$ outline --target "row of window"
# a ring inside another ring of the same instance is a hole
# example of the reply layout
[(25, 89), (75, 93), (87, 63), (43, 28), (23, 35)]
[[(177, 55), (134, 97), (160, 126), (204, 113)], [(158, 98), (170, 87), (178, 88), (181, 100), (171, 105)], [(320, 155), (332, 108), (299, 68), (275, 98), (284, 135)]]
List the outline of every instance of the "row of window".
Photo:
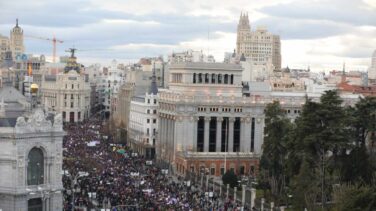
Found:
[[(155, 124), (157, 123), (157, 119), (152, 119), (152, 123)], [(149, 124), (151, 122), (150, 119), (147, 119), (147, 123)]]
[[(207, 109), (211, 112), (218, 112), (220, 109), (217, 107), (211, 107)], [(220, 110), (223, 112), (231, 112), (232, 110), (232, 109), (228, 107), (224, 107)], [(199, 112), (206, 112), (207, 108), (205, 107), (198, 107), (197, 110)], [(240, 113), (242, 112), (242, 108), (233, 108), (233, 111), (236, 113)]]
[(198, 83), (202, 83), (221, 84), (233, 84), (234, 82), (234, 76), (232, 73), (231, 75), (227, 74), (213, 74), (205, 73), (207, 74), (198, 73), (200, 74), (193, 73), (193, 82), (194, 84)]
[[(70, 99), (74, 99), (74, 94), (71, 94)], [(64, 95), (64, 99), (67, 99), (67, 96), (69, 95), (65, 94)], [(79, 100), (80, 99), (80, 95), (77, 95), (77, 99)]]
[[(153, 109), (153, 114), (156, 114), (157, 112), (157, 110), (155, 109)], [(150, 112), (150, 109), (147, 109), (147, 114), (150, 114), (151, 110)]]
[[(153, 99), (153, 104), (157, 104), (157, 100), (155, 99)], [(147, 104), (151, 104), (151, 102), (149, 98), (147, 101)]]
[[(296, 110), (293, 110), (294, 114), (299, 114), (302, 112), (298, 109), (294, 109)], [(291, 112), (293, 111), (289, 109), (285, 111), (287, 114), (293, 113)]]
[[(68, 84), (65, 84), (65, 89), (68, 89)], [(71, 84), (71, 89), (74, 89), (74, 84)], [(77, 85), (77, 89), (79, 89), (80, 85), (78, 83)]]

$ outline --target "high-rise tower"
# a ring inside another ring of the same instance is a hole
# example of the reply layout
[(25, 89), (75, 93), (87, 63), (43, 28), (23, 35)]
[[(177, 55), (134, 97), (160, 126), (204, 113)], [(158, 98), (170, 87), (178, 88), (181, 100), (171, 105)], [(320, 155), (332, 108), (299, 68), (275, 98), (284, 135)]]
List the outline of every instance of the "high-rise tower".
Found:
[(250, 35), (251, 31), (249, 20), (247, 12), (246, 14), (241, 13), (237, 29), (237, 52), (240, 52), (240, 44), (243, 43), (247, 36)]
[(248, 15), (246, 12), (245, 14), (241, 13), (239, 21), (237, 31), (237, 52), (236, 52), (239, 57), (244, 54), (245, 58), (250, 59), (253, 65), (266, 65), (271, 62), (274, 66), (274, 69), (279, 70), (281, 67), (281, 48), (280, 37), (269, 32), (263, 27), (258, 27), (255, 31), (251, 31), (251, 27), (249, 21)]
[(373, 53), (371, 61), (371, 65), (369, 69), (368, 70), (368, 79), (373, 80), (375, 81), (376, 79), (376, 49)]
[(11, 30), (10, 35), (10, 48), (12, 52), (13, 59), (15, 59), (16, 56), (20, 54), (23, 54), (25, 50), (24, 47), (24, 42), (23, 31), (21, 27), (19, 27), (18, 23), (18, 19), (16, 19), (16, 26)]

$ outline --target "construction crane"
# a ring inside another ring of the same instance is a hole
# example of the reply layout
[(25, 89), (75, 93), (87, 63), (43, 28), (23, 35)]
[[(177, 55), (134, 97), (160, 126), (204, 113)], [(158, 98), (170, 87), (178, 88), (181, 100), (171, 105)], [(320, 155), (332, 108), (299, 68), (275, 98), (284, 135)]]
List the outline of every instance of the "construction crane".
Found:
[(53, 45), (53, 63), (55, 63), (56, 59), (56, 44), (59, 43), (63, 43), (64, 41), (56, 39), (56, 38), (54, 35), (53, 38), (35, 37), (37, 36), (24, 36), (27, 37), (37, 39), (51, 41)]

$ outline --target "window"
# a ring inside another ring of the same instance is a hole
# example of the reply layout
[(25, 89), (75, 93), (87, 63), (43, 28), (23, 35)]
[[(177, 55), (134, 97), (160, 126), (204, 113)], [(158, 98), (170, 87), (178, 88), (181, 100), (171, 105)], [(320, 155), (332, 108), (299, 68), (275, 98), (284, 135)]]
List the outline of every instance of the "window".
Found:
[(74, 102), (71, 102), (71, 108), (75, 107), (74, 106)]
[(223, 171), (225, 171), (224, 167), (221, 167), (220, 170), (221, 175), (222, 175), (226, 172)]
[(44, 184), (44, 156), (42, 150), (38, 148), (35, 148), (31, 149), (28, 155), (27, 175), (27, 185), (35, 185)]
[(150, 112), (149, 108), (148, 110), (147, 108), (147, 114), (151, 113)]
[(156, 114), (157, 112), (157, 110), (153, 110), (153, 114)]
[(72, 84), (72, 89), (74, 89), (74, 84)]
[(148, 99), (147, 103), (150, 104), (150, 99)]
[(67, 94), (64, 94), (64, 99), (67, 99)]
[(36, 198), (32, 199), (29, 199), (28, 202), (28, 211), (42, 211), (43, 209), (43, 207), (42, 198)]
[(153, 123), (155, 124), (156, 123), (156, 119), (153, 119)]
[(72, 93), (71, 95), (71, 99), (74, 99), (74, 95)]
[(150, 123), (150, 119), (147, 119), (147, 123)]
[(158, 103), (157, 102), (156, 98), (155, 100), (154, 98), (154, 104)]
[(150, 129), (148, 127), (147, 129), (147, 135), (151, 134), (150, 133)]
[(210, 175), (215, 175), (215, 167), (211, 167), (210, 171)]

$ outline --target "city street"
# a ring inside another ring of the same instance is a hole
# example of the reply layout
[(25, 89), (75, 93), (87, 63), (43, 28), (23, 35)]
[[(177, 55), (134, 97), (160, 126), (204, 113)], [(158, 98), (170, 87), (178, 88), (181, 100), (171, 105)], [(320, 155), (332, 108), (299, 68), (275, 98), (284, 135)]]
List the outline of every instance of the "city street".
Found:
[(112, 143), (112, 137), (104, 133), (104, 128), (102, 124), (98, 119), (93, 118), (88, 121), (81, 124), (67, 125), (65, 129), (68, 133), (64, 140), (64, 148), (63, 181), (65, 190), (64, 193), (64, 210), (72, 210), (73, 206), (78, 210), (85, 208), (105, 208), (113, 210), (230, 210), (234, 210), (231, 203), (223, 204), (222, 200), (216, 197), (210, 198), (198, 188), (188, 187), (184, 184), (182, 179), (175, 178), (162, 174), (162, 171), (153, 164), (147, 166), (144, 158), (135, 156), (127, 147)]

